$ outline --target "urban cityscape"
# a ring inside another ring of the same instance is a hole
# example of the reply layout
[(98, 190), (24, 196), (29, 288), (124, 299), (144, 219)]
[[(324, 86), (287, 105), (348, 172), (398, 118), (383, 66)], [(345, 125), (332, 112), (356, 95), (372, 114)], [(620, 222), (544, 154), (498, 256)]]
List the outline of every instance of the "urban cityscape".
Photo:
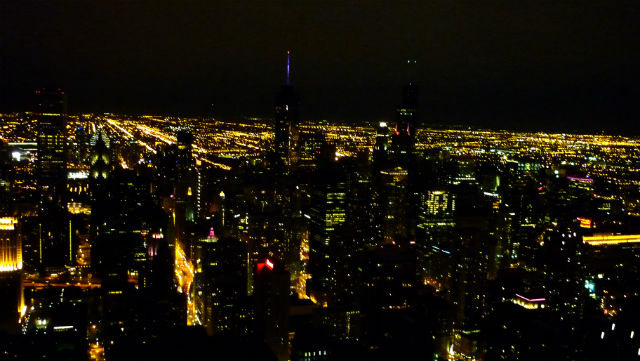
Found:
[(228, 359), (291, 360), (404, 359), (427, 360), (640, 360), (640, 136), (631, 132), (601, 132), (587, 127), (568, 132), (528, 128), (446, 124), (432, 121), (421, 111), (433, 93), (417, 74), (422, 62), (397, 55), (397, 86), (385, 95), (397, 104), (383, 116), (359, 121), (306, 117), (304, 92), (299, 92), (298, 61), (295, 49), (280, 49), (277, 72), (281, 82), (272, 84), (271, 107), (258, 115), (217, 116), (150, 112), (74, 111), (74, 99), (83, 96), (58, 85), (31, 89), (27, 106), (0, 114), (0, 360), (209, 360)]

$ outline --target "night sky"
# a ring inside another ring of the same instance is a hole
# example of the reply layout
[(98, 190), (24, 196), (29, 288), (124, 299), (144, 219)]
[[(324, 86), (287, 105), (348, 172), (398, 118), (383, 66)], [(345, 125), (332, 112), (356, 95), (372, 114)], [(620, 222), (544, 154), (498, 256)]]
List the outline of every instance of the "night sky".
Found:
[(143, 1), (0, 1), (0, 110), (28, 110), (33, 89), (52, 85), (68, 91), (70, 112), (97, 111), (158, 114), (209, 115), (232, 120), (248, 115), (272, 116), (275, 92), (284, 80), (285, 50), (292, 50), (293, 82), (301, 97), (301, 120), (379, 120), (392, 118), (408, 73), (403, 65), (407, 58), (418, 60), (414, 78), (421, 86), (420, 118), (424, 123), (465, 124), (505, 128), (638, 132), (640, 82), (640, 2), (588, 1), (415, 1)]

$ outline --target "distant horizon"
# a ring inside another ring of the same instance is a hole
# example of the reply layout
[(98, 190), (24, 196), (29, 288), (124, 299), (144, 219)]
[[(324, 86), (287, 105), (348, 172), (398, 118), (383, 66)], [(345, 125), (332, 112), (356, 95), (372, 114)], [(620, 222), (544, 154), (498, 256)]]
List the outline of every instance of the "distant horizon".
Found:
[[(584, 128), (580, 129), (564, 125), (555, 128), (545, 127), (547, 128), (531, 126), (526, 128), (522, 127), (520, 128), (496, 125), (453, 122), (424, 122), (419, 119), (417, 129), (450, 129), (467, 128), (465, 130), (523, 132), (540, 132), (550, 134), (602, 135), (617, 136), (625, 136), (636, 137), (640, 136), (640, 127), (633, 127), (625, 130)], [(229, 117), (214, 116), (202, 114), (172, 114), (152, 112), (146, 112), (134, 113), (110, 111), (70, 111), (68, 115), (94, 114), (98, 115), (111, 114), (122, 116), (140, 117), (146, 116), (211, 119), (226, 122), (242, 122), (255, 121), (249, 118), (256, 118), (273, 121), (273, 114), (246, 114), (237, 116)], [(381, 121), (391, 122), (394, 121), (394, 117), (370, 119), (338, 119), (318, 118), (314, 119), (310, 118), (305, 119), (303, 115), (301, 122), (320, 122), (324, 121), (334, 124), (349, 125), (347, 124), (368, 125), (374, 127)], [(34, 112), (31, 110), (11, 110), (7, 111), (0, 111), (0, 114), (14, 114)]]

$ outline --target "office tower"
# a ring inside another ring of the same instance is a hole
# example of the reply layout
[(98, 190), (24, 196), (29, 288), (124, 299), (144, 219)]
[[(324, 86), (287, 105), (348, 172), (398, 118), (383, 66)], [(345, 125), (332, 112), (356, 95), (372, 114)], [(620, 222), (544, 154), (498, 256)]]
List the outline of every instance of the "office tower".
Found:
[(455, 209), (455, 194), (445, 189), (431, 189), (419, 195), (420, 200), (418, 220), (418, 229), (420, 236), (417, 242), (419, 253), (418, 260), (419, 274), (424, 277), (424, 282), (433, 286), (437, 289), (447, 288), (451, 277), (453, 262), (451, 251), (454, 247), (456, 237), (454, 231), (455, 221), (454, 217)]
[(343, 260), (341, 256), (344, 250), (344, 232), (342, 228), (346, 222), (347, 199), (347, 181), (339, 166), (330, 161), (318, 166), (316, 177), (311, 194), (309, 214), (309, 270), (311, 274), (310, 294), (321, 303), (330, 302), (331, 294), (339, 287), (345, 286), (337, 283), (336, 271), (339, 263)]
[(292, 166), (295, 166), (298, 160), (299, 123), (298, 114), (298, 98), (291, 83), (290, 52), (287, 50), (287, 59), (285, 84), (281, 86), (280, 91), (276, 94), (275, 117), (275, 123), (274, 130), (275, 132), (274, 147), (277, 163), (276, 168), (280, 171), (288, 172)]
[(289, 50), (287, 56), (285, 84), (281, 86), (280, 91), (276, 94), (275, 105), (274, 144), (274, 152), (273, 169), (275, 177), (271, 179), (269, 183), (275, 183), (274, 194), (272, 223), (274, 227), (270, 230), (273, 240), (268, 246), (272, 254), (276, 255), (293, 274), (297, 274), (299, 270), (297, 266), (299, 248), (302, 236), (301, 225), (300, 201), (301, 193), (296, 178), (291, 176), (294, 170), (298, 168), (300, 156), (300, 146), (298, 108), (298, 98), (291, 83), (291, 58)]
[(103, 128), (98, 128), (96, 132), (91, 138), (89, 142), (91, 149), (90, 159), (91, 167), (90, 178), (96, 180), (100, 180), (104, 181), (108, 176), (111, 166), (111, 150), (110, 139)]
[(537, 182), (510, 178), (509, 183), (501, 187), (500, 194), (502, 200), (500, 204), (500, 219), (499, 235), (501, 239), (501, 252), (504, 256), (503, 262), (505, 266), (519, 266), (531, 270), (536, 270), (541, 262), (536, 262), (538, 251), (544, 230), (543, 213), (543, 196), (538, 189)]
[(99, 237), (107, 226), (106, 218), (109, 212), (106, 206), (108, 204), (107, 181), (110, 177), (111, 169), (111, 152), (111, 142), (104, 129), (99, 128), (91, 138), (89, 144), (91, 149), (89, 158), (91, 165), (89, 176), (89, 188), (91, 208), (91, 223), (90, 240), (93, 244), (94, 251)]
[(289, 289), (290, 275), (282, 263), (277, 261), (267, 258), (256, 265), (256, 272), (254, 296), (256, 307), (256, 323), (257, 331), (263, 335), (265, 341), (279, 360), (289, 360), (289, 313), (290, 293)]
[[(415, 140), (415, 133), (416, 111), (418, 99), (418, 87), (416, 83), (410, 82), (403, 87), (402, 100), (400, 107), (396, 111), (396, 121), (391, 138), (390, 148), (387, 147), (386, 123), (381, 123), (377, 129), (376, 142), (374, 149), (374, 166), (376, 181), (376, 195), (373, 200), (378, 209), (378, 220), (381, 224), (379, 240), (387, 245), (394, 242), (407, 243), (410, 238), (415, 238), (416, 210), (413, 189), (414, 185), (416, 162), (413, 156), (413, 151)], [(408, 61), (408, 65), (415, 65), (414, 61)], [(386, 150), (389, 149), (388, 159)]]
[(451, 243), (451, 249), (446, 250), (452, 254), (452, 268), (451, 299), (456, 309), (458, 325), (464, 328), (475, 328), (486, 315), (487, 307), (488, 277), (491, 250), (496, 244), (493, 234), (493, 219), (490, 202), (483, 195), (478, 185), (471, 181), (465, 181), (454, 187), (456, 205), (455, 216), (455, 241)]
[(175, 162), (176, 170), (173, 191), (175, 202), (176, 224), (176, 233), (181, 241), (185, 242), (189, 247), (184, 247), (190, 250), (190, 245), (191, 241), (188, 236), (186, 229), (186, 222), (192, 222), (195, 218), (195, 207), (196, 195), (198, 186), (197, 181), (197, 174), (195, 168), (195, 163), (192, 154), (193, 135), (188, 128), (181, 128), (176, 135), (177, 141), (176, 164)]
[(195, 261), (196, 269), (193, 292), (196, 311), (208, 335), (221, 334), (244, 335), (248, 333), (251, 319), (251, 315), (247, 295), (247, 250), (245, 244), (234, 238), (217, 238), (212, 226), (207, 237), (198, 241)]
[(160, 150), (155, 160), (160, 176), (155, 187), (156, 193), (162, 195), (164, 210), (173, 215), (169, 232), (181, 246), (189, 260), (193, 259), (196, 239), (192, 239), (190, 229), (196, 216), (196, 204), (199, 190), (198, 175), (192, 154), (193, 136), (189, 128), (181, 127), (176, 131), (176, 143), (166, 146)]
[(0, 291), (2, 295), (0, 298), (0, 332), (14, 333), (18, 332), (18, 322), (24, 303), (22, 285), (22, 258), (21, 245), (18, 233), (16, 229), (17, 219), (14, 217), (0, 217)]
[(44, 90), (36, 91), (38, 103), (36, 117), (38, 121), (37, 132), (37, 140), (38, 156), (36, 166), (36, 177), (41, 196), (39, 206), (40, 230), (41, 266), (57, 271), (66, 265), (70, 265), (72, 260), (72, 252), (68, 227), (66, 204), (66, 180), (67, 176), (66, 165), (66, 133), (67, 101), (66, 94), (59, 89), (54, 91)]

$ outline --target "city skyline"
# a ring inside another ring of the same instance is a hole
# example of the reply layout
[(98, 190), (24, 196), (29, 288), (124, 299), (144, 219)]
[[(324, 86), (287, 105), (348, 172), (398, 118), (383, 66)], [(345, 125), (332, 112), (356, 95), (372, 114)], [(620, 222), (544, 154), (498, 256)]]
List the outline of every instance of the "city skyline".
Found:
[(109, 361), (138, 359), (316, 361), (355, 359), (406, 359), (444, 361), (640, 359), (640, 136), (637, 121), (638, 74), (635, 16), (640, 6), (603, 3), (486, 2), (468, 5), (448, 2), (369, 2), (365, 9), (352, 2), (268, 2), (134, 1), (110, 2), (24, 1), (16, 4), (0, 0), (0, 327), (0, 358)]

